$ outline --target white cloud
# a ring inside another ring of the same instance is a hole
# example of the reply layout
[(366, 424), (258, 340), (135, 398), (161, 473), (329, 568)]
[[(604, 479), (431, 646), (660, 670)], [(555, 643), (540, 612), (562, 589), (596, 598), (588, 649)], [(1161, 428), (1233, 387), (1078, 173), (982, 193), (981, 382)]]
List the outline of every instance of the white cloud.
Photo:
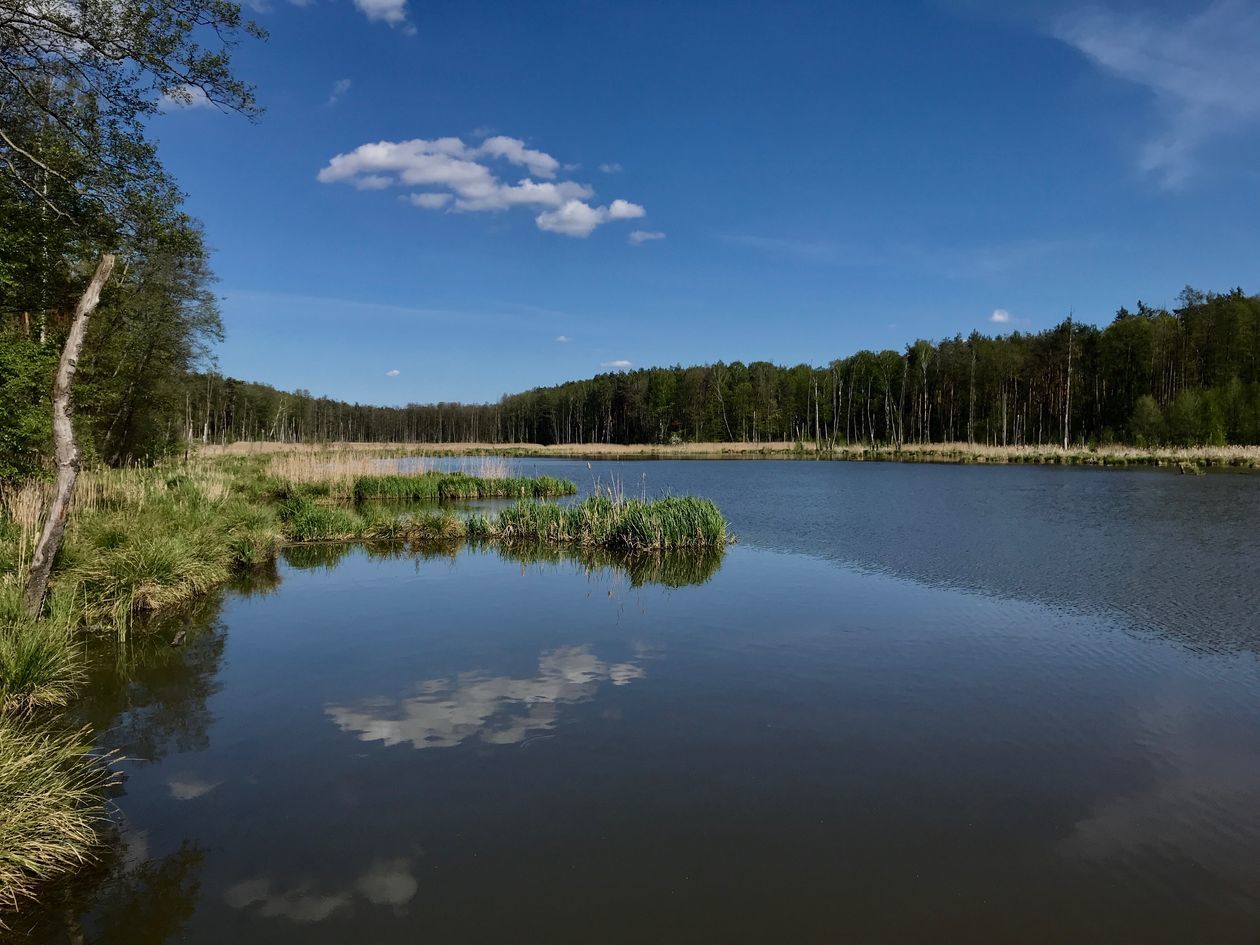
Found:
[(385, 372), (385, 376), (393, 378), (399, 376), (401, 372), (397, 369), (392, 369)]
[(521, 140), (500, 135), (488, 138), (473, 152), (479, 156), (503, 157), (515, 164), (526, 167), (535, 176), (549, 178), (554, 177), (559, 165), (558, 161), (546, 153), (525, 147)]
[(401, 26), (407, 23), (406, 0), (354, 0), (355, 6), (366, 16), (369, 21), (386, 23), (391, 26)]
[(654, 231), (636, 230), (629, 233), (628, 240), (631, 244), (640, 245), (646, 242), (662, 240), (666, 238), (665, 232)]
[[(647, 213), (642, 206), (619, 198), (604, 206), (590, 204), (595, 189), (578, 181), (554, 179), (563, 166), (549, 154), (526, 146), (521, 140), (497, 134), (472, 147), (456, 137), (368, 143), (333, 157), (317, 176), (322, 183), (346, 183), (363, 190), (385, 189), (392, 186), (426, 188), (406, 195), (408, 201), (419, 208), (436, 209), (448, 206), (456, 212), (502, 211), (517, 207), (537, 208), (536, 224), (540, 229), (583, 238), (604, 222), (641, 218)], [(494, 160), (523, 168), (531, 174), (514, 183), (504, 183), (490, 166)]]
[(581, 200), (573, 199), (567, 201), (558, 209), (541, 213), (536, 219), (537, 226), (541, 229), (584, 239), (600, 224), (613, 220), (631, 219), (644, 216), (646, 212), (643, 207), (620, 199), (614, 200), (608, 207), (593, 207)]
[(1008, 324), (1011, 320), (1010, 314), (1006, 309), (994, 309), (989, 318), (989, 322), (996, 324)]
[[(429, 209), (439, 209), (445, 206), (453, 199), (449, 193), (433, 192), (422, 192), (407, 195), (408, 201), (418, 207)], [(386, 186), (388, 186), (388, 178), (385, 178)]]
[(1163, 121), (1164, 131), (1145, 143), (1138, 162), (1142, 171), (1157, 175), (1164, 186), (1172, 188), (1184, 183), (1194, 173), (1199, 153), (1211, 139), (1257, 126), (1260, 118), (1260, 5), (1242, 0), (1216, 0), (1197, 13), (1183, 18), (1156, 17), (1144, 12), (1122, 13), (1091, 7), (1059, 20), (1053, 34), (1114, 75), (1147, 88), (1155, 97)]
[(347, 78), (343, 78), (336, 81), (333, 86), (331, 93), (327, 101), (327, 105), (331, 106), (337, 104), (349, 91), (352, 85), (352, 81)]
[(568, 336), (560, 335), (555, 338), (555, 343), (566, 344), (572, 340)]
[(600, 363), (600, 367), (608, 369), (622, 370), (631, 368), (633, 366), (631, 361), (623, 359), (619, 359)]
[(622, 165), (617, 162), (606, 162), (599, 165), (600, 171), (606, 174), (613, 174), (620, 173), (623, 169)]
[(214, 104), (208, 97), (206, 92), (199, 86), (186, 84), (175, 87), (161, 96), (158, 106), (161, 111), (168, 112), (173, 110), (186, 109), (214, 108)]
[(561, 233), (572, 237), (585, 238), (599, 225), (607, 220), (607, 209), (593, 207), (583, 201), (574, 199), (567, 202), (558, 209), (541, 213), (536, 218), (536, 225), (541, 229), (552, 232)]
[(646, 211), (642, 206), (620, 199), (615, 199), (610, 205), (608, 209), (608, 218), (613, 220), (640, 218), (646, 215)]

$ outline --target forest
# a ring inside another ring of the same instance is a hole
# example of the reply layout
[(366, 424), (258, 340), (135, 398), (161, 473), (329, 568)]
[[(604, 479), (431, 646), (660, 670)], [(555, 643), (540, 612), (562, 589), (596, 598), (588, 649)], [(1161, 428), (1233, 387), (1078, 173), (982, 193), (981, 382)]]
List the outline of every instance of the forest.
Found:
[(149, 400), (149, 413), (98, 432), (104, 450), (177, 448), (185, 441), (220, 443), (243, 440), (536, 444), (808, 441), (823, 445), (861, 442), (892, 445), (960, 441), (998, 445), (1127, 443), (1139, 446), (1260, 443), (1260, 298), (1237, 289), (1220, 295), (1186, 288), (1172, 311), (1143, 304), (1120, 309), (1104, 328), (1069, 318), (1048, 331), (989, 336), (977, 332), (936, 342), (918, 340), (901, 351), (862, 351), (822, 366), (783, 367), (764, 362), (679, 366), (619, 372), (505, 396), (493, 404), (446, 403), (387, 407), (353, 404), (201, 372), (168, 389), (164, 407)]

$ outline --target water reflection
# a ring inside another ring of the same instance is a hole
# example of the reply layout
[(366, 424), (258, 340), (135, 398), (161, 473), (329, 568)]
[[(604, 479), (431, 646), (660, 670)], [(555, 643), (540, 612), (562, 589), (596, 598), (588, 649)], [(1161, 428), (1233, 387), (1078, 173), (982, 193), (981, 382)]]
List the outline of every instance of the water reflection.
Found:
[[(207, 703), (221, 687), (218, 678), (226, 642), (226, 628), (218, 617), (223, 595), (213, 595), (189, 609), (138, 628), (122, 641), (112, 637), (94, 637), (87, 639), (90, 699), (84, 700), (77, 708), (98, 734), (98, 741), (133, 762), (152, 763), (172, 752), (200, 751), (208, 745), (213, 716)], [(267, 592), (276, 586), (277, 579), (264, 580), (257, 575), (242, 579), (236, 593)]]
[(86, 867), (72, 883), (50, 891), (38, 910), (30, 910), (10, 919), (9, 940), (16, 945), (81, 945), (87, 941), (97, 945), (156, 945), (181, 939), (198, 903), (206, 851), (196, 844), (185, 842), (167, 856), (149, 858), (145, 835), (136, 833), (118, 835), (104, 850), (100, 861)]
[(569, 646), (546, 652), (539, 659), (537, 675), (527, 678), (466, 673), (456, 677), (419, 681), (414, 695), (402, 698), (376, 698), (354, 706), (328, 705), (327, 714), (342, 729), (365, 741), (381, 741), (387, 746), (408, 744), (417, 749), (453, 747), (475, 737), (491, 745), (519, 744), (532, 735), (551, 731), (557, 722), (561, 706), (592, 700), (602, 682), (620, 687), (645, 677), (641, 647), (630, 661), (610, 663), (597, 658), (588, 646)]
[(286, 564), (300, 570), (332, 570), (349, 554), (360, 547), (373, 559), (411, 558), (419, 562), (438, 560), (453, 561), (461, 551), (468, 549), (529, 565), (571, 563), (587, 571), (605, 570), (624, 575), (632, 587), (656, 584), (674, 588), (702, 585), (712, 579), (722, 565), (724, 549), (699, 549), (627, 552), (604, 548), (551, 545), (539, 543), (509, 543), (426, 542), (422, 543), (370, 543), (362, 545), (339, 543), (296, 545), (283, 549), (282, 556)]
[(280, 918), (301, 924), (319, 923), (352, 906), (359, 898), (374, 906), (391, 908), (400, 915), (419, 889), (410, 857), (377, 859), (347, 887), (320, 892), (309, 882), (286, 887), (265, 874), (232, 885), (225, 891), (224, 900), (231, 909), (254, 912), (263, 918)]

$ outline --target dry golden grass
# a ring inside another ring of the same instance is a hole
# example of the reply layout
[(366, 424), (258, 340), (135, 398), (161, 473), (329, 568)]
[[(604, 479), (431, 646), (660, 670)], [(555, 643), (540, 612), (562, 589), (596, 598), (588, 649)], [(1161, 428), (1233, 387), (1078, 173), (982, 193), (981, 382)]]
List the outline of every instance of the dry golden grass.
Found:
[(0, 490), (0, 500), (4, 514), (18, 526), (18, 543), (15, 558), (14, 573), (24, 573), (29, 564), (40, 532), (45, 510), (51, 497), (51, 482), (28, 481), (16, 489)]
[(242, 455), (302, 456), (326, 454), (345, 457), (387, 457), (482, 456), (486, 457), (541, 456), (622, 459), (641, 457), (709, 457), (748, 458), (822, 455), (828, 458), (854, 460), (893, 460), (956, 463), (1034, 463), (1073, 465), (1111, 465), (1220, 466), (1260, 469), (1260, 446), (1216, 446), (1142, 448), (1133, 446), (1073, 447), (1066, 449), (1054, 445), (1004, 446), (959, 442), (895, 446), (839, 445), (833, 450), (818, 450), (812, 443), (772, 442), (704, 442), (669, 445), (647, 444), (586, 444), (562, 445), (469, 443), (441, 444), (402, 444), (346, 443), (331, 445), (245, 442), (201, 448), (206, 457)]
[[(342, 448), (288, 451), (271, 454), (266, 466), (268, 475), (296, 484), (320, 483), (328, 484), (333, 495), (350, 495), (358, 477), (388, 475), (423, 476), (438, 470), (438, 465), (423, 454), (383, 450), (378, 446), (373, 449)], [(503, 457), (494, 455), (468, 455), (457, 465), (446, 464), (441, 471), (462, 473), (484, 479), (503, 479), (512, 476), (509, 462)], [(384, 465), (383, 461), (405, 457), (410, 458), (406, 468)]]

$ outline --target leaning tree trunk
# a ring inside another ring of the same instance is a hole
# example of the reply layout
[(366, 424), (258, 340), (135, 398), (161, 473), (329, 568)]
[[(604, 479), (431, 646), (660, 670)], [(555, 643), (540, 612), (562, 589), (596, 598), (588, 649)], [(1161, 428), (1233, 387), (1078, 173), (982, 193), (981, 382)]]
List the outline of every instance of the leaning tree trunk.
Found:
[(80, 461), (72, 425), (72, 385), (89, 320), (98, 304), (101, 292), (113, 269), (115, 258), (113, 254), (103, 254), (93, 276), (76, 307), (70, 330), (62, 352), (53, 388), (52, 428), (56, 466), (55, 492), (43, 529), (33, 554), (24, 593), (24, 601), (27, 611), (37, 617), (42, 609), (53, 562), (64, 535), (66, 519), (78, 474)]

